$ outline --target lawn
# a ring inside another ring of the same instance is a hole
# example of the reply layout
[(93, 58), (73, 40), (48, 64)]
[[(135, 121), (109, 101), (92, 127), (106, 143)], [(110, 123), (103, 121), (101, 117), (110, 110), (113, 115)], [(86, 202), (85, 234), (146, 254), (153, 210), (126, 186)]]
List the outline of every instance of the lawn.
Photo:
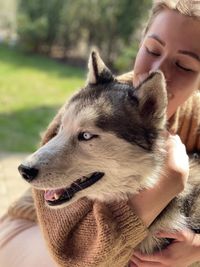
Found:
[(74, 91), (84, 85), (85, 74), (85, 70), (68, 66), (50, 59), (40, 56), (24, 54), (22, 52), (2, 46), (0, 46), (0, 151), (19, 152), (30, 152), (36, 149), (40, 141), (40, 135), (45, 129), (59, 108)]

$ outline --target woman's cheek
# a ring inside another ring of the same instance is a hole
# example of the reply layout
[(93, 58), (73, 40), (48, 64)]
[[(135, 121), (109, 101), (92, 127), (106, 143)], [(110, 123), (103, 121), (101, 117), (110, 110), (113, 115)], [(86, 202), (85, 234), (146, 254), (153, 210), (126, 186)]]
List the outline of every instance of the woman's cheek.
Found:
[(168, 118), (169, 118), (177, 111), (178, 107), (179, 107), (184, 104), (184, 103), (192, 94), (194, 90), (189, 89), (191, 88), (186, 88), (185, 86), (181, 88), (180, 85), (176, 85), (180, 87), (173, 88), (171, 89), (172, 97), (168, 102), (168, 106), (167, 110)]
[(188, 99), (198, 87), (199, 81), (198, 77), (194, 74), (190, 73), (185, 73), (187, 74), (183, 74), (179, 76), (178, 77), (178, 73), (175, 77), (175, 83), (174, 87), (175, 89), (175, 93), (179, 95), (179, 96), (182, 101), (182, 102)]

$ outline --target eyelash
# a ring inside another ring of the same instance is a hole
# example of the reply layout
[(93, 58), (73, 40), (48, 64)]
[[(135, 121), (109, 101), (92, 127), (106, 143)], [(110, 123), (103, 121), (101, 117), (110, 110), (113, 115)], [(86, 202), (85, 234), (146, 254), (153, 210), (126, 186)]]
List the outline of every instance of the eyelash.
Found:
[(178, 64), (180, 63), (176, 63), (177, 66), (181, 69), (187, 72), (195, 72), (193, 70), (185, 68), (180, 65)]
[(157, 57), (161, 55), (157, 53), (155, 53), (151, 51), (146, 47), (145, 48), (147, 53)]
[[(176, 63), (176, 66), (182, 70), (186, 71), (187, 72), (195, 72), (193, 70), (182, 67), (179, 63)], [(151, 51), (146, 47), (145, 48), (147, 53), (151, 55), (152, 56), (159, 57), (160, 55), (161, 54), (155, 53)]]

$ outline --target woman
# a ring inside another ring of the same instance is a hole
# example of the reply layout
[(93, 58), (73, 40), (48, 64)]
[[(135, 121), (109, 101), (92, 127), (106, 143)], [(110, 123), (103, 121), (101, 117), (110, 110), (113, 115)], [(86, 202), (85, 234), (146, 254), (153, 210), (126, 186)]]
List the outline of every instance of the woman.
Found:
[[(81, 199), (66, 209), (50, 211), (43, 206), (43, 198), (38, 191), (34, 189), (34, 195), (40, 227), (53, 260), (51, 261), (42, 245), (42, 241), (38, 227), (34, 225), (26, 231), (20, 231), (21, 239), (28, 240), (35, 238), (32, 244), (32, 254), (36, 255), (35, 250), (40, 246), (38, 253), (44, 264), (36, 263), (42, 266), (90, 266), (109, 266), (122, 267), (129, 261), (134, 248), (147, 236), (147, 228), (175, 195), (182, 191), (187, 180), (189, 170), (188, 165), (188, 159), (184, 146), (178, 137), (169, 136), (167, 148), (168, 154), (165, 170), (169, 174), (168, 177), (161, 177), (159, 184), (151, 190), (145, 190), (125, 203), (105, 205), (85, 199)], [(198, 115), (200, 109), (198, 99), (200, 99), (199, 94), (193, 95), (198, 89), (200, 82), (200, 20), (200, 3), (191, 0), (169, 1), (155, 1), (154, 8), (137, 56), (134, 68), (133, 83), (137, 84), (145, 74), (158, 69), (162, 70), (166, 76), (169, 99), (168, 111), (169, 125), (169, 131), (180, 135), (189, 153), (200, 149), (200, 139), (197, 128), (200, 122)], [(200, 259), (200, 245), (199, 236), (188, 231), (174, 235), (175, 241), (161, 253), (150, 256), (142, 255), (135, 251), (132, 257), (131, 266), (168, 266), (185, 267)], [(32, 213), (32, 209), (25, 209), (30, 205), (28, 196), (20, 200), (9, 212), (10, 216), (29, 218)], [(4, 236), (4, 245), (0, 251), (0, 261), (4, 260), (2, 267), (11, 266), (17, 267), (17, 264), (12, 264), (5, 255), (17, 238), (17, 236), (6, 243)], [(50, 125), (44, 138), (43, 143), (49, 140), (55, 133), (58, 115)], [(1, 224), (5, 227), (9, 224), (9, 217), (5, 217)], [(24, 266), (35, 266), (30, 259)], [(172, 237), (167, 233), (157, 233), (163, 237)], [(22, 243), (18, 250), (24, 249)], [(43, 258), (40, 253), (44, 253)]]
[[(134, 68), (134, 80), (143, 73), (156, 70), (161, 69), (165, 75), (167, 83), (168, 93), (170, 97), (168, 108), (168, 119), (172, 118), (178, 107), (184, 103), (191, 95), (194, 91), (199, 89), (200, 81), (199, 70), (200, 72), (200, 48), (199, 44), (200, 22), (200, 1), (157, 1), (154, 7), (153, 11), (138, 52)], [(174, 238), (175, 242), (163, 251), (152, 256), (142, 255), (136, 252), (132, 258), (132, 266), (172, 266), (181, 267), (186, 266), (200, 259), (200, 236), (187, 231), (176, 234), (160, 233), (159, 237)], [(197, 130), (197, 121), (187, 122), (187, 114), (183, 120), (185, 125), (179, 126), (180, 135), (186, 146), (188, 151), (193, 152), (199, 149), (199, 139), (197, 142), (197, 137), (193, 127), (192, 123), (196, 124), (195, 126)], [(190, 113), (194, 113), (199, 117), (199, 110), (196, 112), (192, 110), (188, 101), (188, 111), (190, 108)], [(195, 115), (191, 114), (188, 119)], [(196, 99), (197, 106), (199, 101)]]

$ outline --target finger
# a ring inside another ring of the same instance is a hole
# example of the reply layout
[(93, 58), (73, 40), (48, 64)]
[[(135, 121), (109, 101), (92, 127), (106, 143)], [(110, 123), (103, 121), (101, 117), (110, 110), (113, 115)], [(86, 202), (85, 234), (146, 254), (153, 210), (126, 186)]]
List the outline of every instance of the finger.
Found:
[(168, 138), (168, 140), (172, 141), (176, 144), (182, 144), (180, 137), (177, 135), (170, 135)]
[(185, 240), (185, 235), (183, 235), (183, 232), (169, 232), (161, 231), (157, 233), (154, 235), (160, 238), (169, 238), (174, 239), (178, 241), (180, 241), (180, 242)]
[(138, 251), (135, 251), (133, 255), (133, 256), (138, 258), (139, 260), (143, 261), (154, 262), (161, 263), (165, 261), (165, 259), (163, 255), (162, 256), (162, 252), (158, 252), (153, 254), (147, 255), (149, 254), (144, 254)]
[(131, 258), (131, 263), (134, 263), (137, 267), (141, 267), (142, 262), (141, 261), (140, 259), (133, 255)]
[[(148, 262), (142, 261), (135, 256), (133, 256), (131, 260), (131, 264), (136, 264), (135, 265), (135, 266), (140, 267), (164, 267), (164, 265), (160, 263), (156, 262)], [(129, 266), (133, 267), (131, 265)]]

